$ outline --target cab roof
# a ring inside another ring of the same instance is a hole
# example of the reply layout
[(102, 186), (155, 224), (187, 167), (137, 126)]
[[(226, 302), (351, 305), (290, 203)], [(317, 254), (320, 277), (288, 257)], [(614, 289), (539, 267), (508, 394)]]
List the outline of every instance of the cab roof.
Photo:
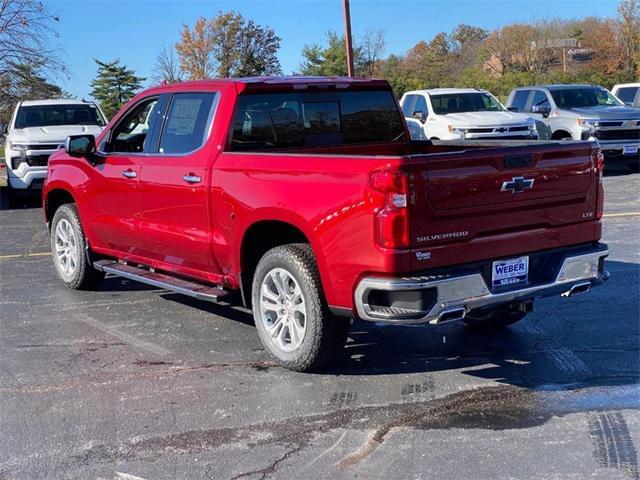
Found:
[(21, 102), (21, 106), (32, 106), (55, 105), (82, 105), (93, 104), (93, 102), (77, 99), (46, 99), (42, 100), (26, 100)]
[(159, 85), (151, 88), (146, 91), (158, 91), (169, 92), (179, 90), (185, 87), (193, 88), (221, 87), (219, 86), (235, 87), (238, 92), (248, 90), (264, 90), (286, 88), (291, 88), (295, 90), (311, 87), (325, 87), (348, 88), (352, 86), (387, 88), (391, 88), (386, 80), (335, 76), (328, 77), (318, 76), (286, 76), (272, 77), (262, 76), (264, 77), (226, 78), (219, 78), (207, 80), (191, 81)]

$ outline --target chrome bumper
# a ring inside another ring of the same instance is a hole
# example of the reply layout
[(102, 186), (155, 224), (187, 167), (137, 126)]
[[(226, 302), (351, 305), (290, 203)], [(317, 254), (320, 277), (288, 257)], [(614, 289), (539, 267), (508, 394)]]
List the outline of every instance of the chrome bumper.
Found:
[[(600, 260), (609, 255), (609, 249), (603, 246), (589, 252), (565, 258), (554, 281), (501, 292), (492, 292), (480, 273), (454, 276), (440, 275), (425, 277), (388, 278), (368, 277), (360, 281), (355, 292), (355, 303), (358, 316), (363, 320), (387, 323), (404, 324), (420, 324), (425, 323), (436, 324), (451, 320), (461, 320), (470, 310), (501, 304), (529, 300), (540, 297), (558, 295), (567, 296), (588, 291), (591, 287), (599, 284), (608, 279), (609, 273), (600, 270)], [(391, 291), (435, 289), (436, 301), (428, 311), (409, 311), (392, 307), (377, 309), (367, 303), (368, 294), (374, 290)]]

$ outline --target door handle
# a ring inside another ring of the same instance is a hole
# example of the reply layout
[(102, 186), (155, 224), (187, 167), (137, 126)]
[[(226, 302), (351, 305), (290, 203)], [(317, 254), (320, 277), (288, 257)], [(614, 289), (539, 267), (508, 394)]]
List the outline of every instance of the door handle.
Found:
[(199, 183), (201, 182), (201, 177), (190, 173), (190, 174), (183, 176), (183, 180), (188, 183), (190, 184)]
[(137, 173), (134, 171), (130, 169), (129, 169), (122, 172), (122, 175), (127, 178), (135, 178), (137, 177)]

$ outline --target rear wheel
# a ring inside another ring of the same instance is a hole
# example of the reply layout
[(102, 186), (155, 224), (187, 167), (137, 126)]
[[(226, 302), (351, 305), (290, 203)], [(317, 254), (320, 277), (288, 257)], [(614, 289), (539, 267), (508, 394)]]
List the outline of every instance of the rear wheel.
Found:
[(310, 246), (306, 244), (290, 244), (273, 248), (262, 257), (256, 269), (253, 280), (252, 292), (253, 314), (259, 336), (264, 346), (284, 368), (299, 371), (309, 371), (320, 367), (328, 362), (333, 354), (344, 346), (348, 329), (347, 319), (339, 319), (331, 315), (324, 301), (314, 255)]
[(511, 304), (507, 305), (502, 305), (490, 309), (486, 309), (471, 311), (463, 320), (467, 327), (475, 329), (499, 329), (504, 328), (517, 322), (524, 318), (531, 310), (531, 304)]
[(87, 242), (81, 226), (76, 204), (64, 204), (55, 211), (51, 226), (51, 250), (55, 269), (60, 280), (68, 287), (74, 289), (93, 289), (104, 279), (105, 274), (94, 269), (86, 255)]

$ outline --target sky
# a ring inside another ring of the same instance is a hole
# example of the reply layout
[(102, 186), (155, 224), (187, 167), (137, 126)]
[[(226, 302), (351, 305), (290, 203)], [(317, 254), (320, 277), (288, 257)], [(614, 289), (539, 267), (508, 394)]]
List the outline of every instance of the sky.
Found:
[[(53, 25), (59, 35), (56, 40), (63, 51), (64, 59), (70, 70), (70, 78), (55, 80), (67, 91), (79, 97), (90, 97), (90, 83), (96, 73), (94, 58), (105, 61), (117, 58), (139, 75), (150, 78), (158, 54), (164, 46), (173, 46), (178, 40), (183, 24), (193, 25), (200, 16), (211, 17), (222, 11), (234, 10), (262, 25), (270, 26), (282, 40), (278, 56), (285, 74), (299, 70), (303, 45), (323, 42), (325, 33), (330, 30), (343, 32), (342, 0), (67, 0), (45, 0), (46, 8), (60, 16), (60, 22)], [(450, 32), (459, 22), (490, 29), (514, 22), (558, 18), (569, 19), (587, 16), (616, 17), (617, 0), (351, 0), (352, 30), (356, 38), (369, 30), (382, 29), (385, 34), (386, 46), (384, 55), (404, 53), (419, 41), (429, 40), (440, 31)]]

